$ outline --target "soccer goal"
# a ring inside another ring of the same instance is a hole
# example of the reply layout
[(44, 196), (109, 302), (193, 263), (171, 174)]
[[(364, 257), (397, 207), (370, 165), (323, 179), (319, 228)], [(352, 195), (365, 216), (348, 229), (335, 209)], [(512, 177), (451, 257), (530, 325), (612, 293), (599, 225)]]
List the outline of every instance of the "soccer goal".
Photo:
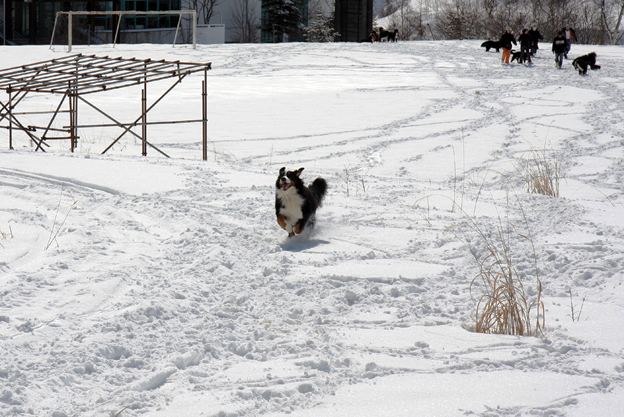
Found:
[(192, 33), (192, 41), (193, 49), (196, 49), (197, 29), (197, 15), (195, 10), (176, 10), (172, 11), (79, 11), (57, 12), (50, 44), (50, 49), (52, 47), (59, 20), (62, 16), (67, 22), (67, 40), (68, 52), (71, 52), (72, 48), (74, 33), (74, 17), (79, 16), (117, 16), (117, 26), (114, 32), (113, 43), (113, 47), (117, 42), (121, 27), (121, 23), (124, 17), (135, 18), (138, 16), (152, 17), (159, 16), (178, 16), (178, 20), (173, 43), (175, 45), (177, 41), (179, 32), (182, 30), (182, 20), (183, 16), (190, 16)]

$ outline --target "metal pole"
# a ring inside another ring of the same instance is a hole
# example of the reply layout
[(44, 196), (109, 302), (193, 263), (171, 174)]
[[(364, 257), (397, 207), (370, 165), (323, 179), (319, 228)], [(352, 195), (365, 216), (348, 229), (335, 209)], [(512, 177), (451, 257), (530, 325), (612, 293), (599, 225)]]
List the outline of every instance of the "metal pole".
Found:
[(192, 15), (193, 23), (192, 21), (193, 35), (193, 49), (196, 49), (196, 37), (197, 19), (197, 15), (195, 10), (194, 9)]
[(70, 81), (68, 84), (69, 107), (70, 129), (70, 145), (72, 154), (77, 146), (77, 120), (78, 122), (77, 113), (77, 87), (73, 86)]
[(74, 104), (73, 99), (73, 95), (71, 89), (71, 81), (68, 85), (69, 107), (70, 136), (70, 148), (72, 153), (73, 153), (74, 137), (74, 127), (73, 110), (74, 112), (73, 106)]
[(64, 94), (52, 117), (47, 126), (36, 149), (34, 150), (37, 151), (40, 147), (41, 149), (41, 145), (45, 143), (44, 141), (48, 132), (51, 128), (52, 124), (60, 110), (66, 97), (68, 93)]
[(202, 157), (205, 162), (207, 159), (207, 99), (207, 71), (208, 70), (204, 69), (204, 79), (202, 82), (202, 149), (203, 153)]
[(55, 22), (53, 27), (53, 31), (50, 44), (50, 48), (48, 49), (52, 49), (52, 47), (54, 40), (57, 24), (59, 16), (61, 12), (57, 12), (55, 19)]
[(122, 18), (122, 16), (123, 15), (119, 14), (118, 22), (115, 34), (113, 46), (114, 47), (116, 46), (118, 35), (120, 30), (120, 26)]
[(173, 46), (175, 46), (175, 45), (177, 41), (178, 31), (179, 31), (182, 19), (182, 14), (179, 14), (179, 18), (174, 38)]
[(144, 87), (142, 91), (142, 155), (147, 157), (147, 84), (144, 84)]
[(6, 1), (8, 0), (3, 0), (3, 44), (6, 45)]
[(74, 89), (74, 94), (73, 98), (74, 106), (74, 112), (73, 116), (74, 118), (74, 122), (72, 140), (72, 153), (75, 148), (77, 148), (78, 136), (77, 132), (78, 118), (78, 98), (77, 86), (75, 86)]
[(12, 121), (13, 117), (11, 113), (12, 107), (12, 103), (11, 88), (9, 85), (8, 91), (9, 99), (7, 109), (8, 109), (9, 119), (9, 149), (15, 149), (13, 148), (12, 127)]
[(72, 52), (72, 40), (73, 22), (73, 16), (72, 12), (69, 12), (68, 15), (68, 52)]
[[(9, 125), (6, 129), (12, 129), (11, 123), (13, 123), (22, 131), (29, 136), (32, 141), (38, 144), (42, 141), (33, 134), (29, 132), (30, 128), (23, 126), (19, 120), (15, 117), (13, 112), (9, 110), (9, 105), (7, 102), (7, 106), (3, 105), (0, 101), (0, 107), (4, 108), (8, 112), (5, 114), (9, 116)], [(10, 138), (11, 145), (10, 149), (13, 149), (12, 144), (12, 138)], [(14, 108), (15, 104), (10, 107)], [(10, 130), (10, 136), (12, 133)], [(28, 114), (27, 112), (23, 114)], [(10, 90), (10, 85), (9, 88)]]
[[(129, 124), (124, 128), (124, 132), (115, 139), (101, 154), (105, 154), (113, 146), (134, 126), (142, 119), (140, 115), (135, 121)], [(153, 108), (177, 85), (182, 82), (182, 81), (187, 74), (182, 74), (182, 76), (166, 91), (153, 103), (146, 110), (146, 112), (150, 111)], [(149, 145), (168, 158), (169, 156), (154, 146), (150, 144)]]

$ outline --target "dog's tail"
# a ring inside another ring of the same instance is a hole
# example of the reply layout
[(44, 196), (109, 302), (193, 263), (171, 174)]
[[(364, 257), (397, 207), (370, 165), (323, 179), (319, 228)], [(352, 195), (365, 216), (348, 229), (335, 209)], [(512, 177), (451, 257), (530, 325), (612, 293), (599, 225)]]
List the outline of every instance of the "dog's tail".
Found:
[(318, 205), (321, 206), (322, 202), (327, 190), (327, 183), (325, 179), (319, 177), (315, 179), (309, 188), (312, 193), (316, 196), (318, 201)]

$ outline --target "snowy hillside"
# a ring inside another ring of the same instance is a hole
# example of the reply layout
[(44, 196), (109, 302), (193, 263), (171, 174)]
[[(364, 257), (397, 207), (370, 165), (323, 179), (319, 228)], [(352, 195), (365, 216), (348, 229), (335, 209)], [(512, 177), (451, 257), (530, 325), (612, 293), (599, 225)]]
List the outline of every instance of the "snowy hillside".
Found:
[[(478, 41), (200, 46), (196, 48), (142, 45), (77, 47), (75, 53), (213, 63), (209, 75), (209, 158), (201, 162), (200, 125), (150, 126), (150, 140), (173, 158), (153, 152), (140, 157), (140, 143), (126, 136), (105, 155), (100, 154), (120, 132), (106, 128), (81, 129), (79, 149), (71, 155), (66, 141), (55, 141), (46, 152), (36, 152), (25, 136), (15, 133), (15, 150), (9, 150), (6, 129), (0, 132), (0, 415), (71, 416), (411, 416), (618, 416), (624, 408), (624, 185), (624, 50), (620, 47), (573, 45), (570, 58), (596, 50), (601, 69), (579, 77), (569, 61), (558, 71), (546, 42), (531, 65), (501, 65), (499, 53), (486, 53)], [(511, 250), (510, 259), (521, 277), (528, 302), (537, 302), (541, 280), (546, 325), (540, 338), (474, 333), (477, 300), (483, 294), (477, 258), (487, 256), (486, 238), (497, 244), (499, 231)], [(290, 239), (275, 221), (274, 182), (280, 167), (302, 168), (307, 183), (324, 176), (330, 187), (314, 230)], [(150, 119), (197, 118), (200, 113), (201, 76), (185, 79)], [(558, 198), (527, 193), (524, 177), (536, 154), (557, 165), (561, 175)], [(140, 90), (109, 92), (94, 99), (119, 119), (134, 119), (140, 111)], [(8, 67), (65, 56), (62, 48), (0, 47), (1, 65)], [(57, 107), (57, 98), (28, 96), (21, 108)], [(102, 122), (95, 113), (81, 107), (81, 124)], [(148, 89), (152, 101), (170, 85)]]

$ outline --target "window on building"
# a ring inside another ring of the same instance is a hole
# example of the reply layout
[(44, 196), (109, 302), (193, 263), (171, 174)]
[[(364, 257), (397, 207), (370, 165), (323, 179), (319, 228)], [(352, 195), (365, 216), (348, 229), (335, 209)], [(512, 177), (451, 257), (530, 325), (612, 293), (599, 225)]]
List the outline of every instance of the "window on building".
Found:
[[(122, 25), (124, 29), (130, 30), (139, 29), (149, 29), (168, 28), (177, 27), (179, 16), (173, 15), (169, 16), (155, 15), (125, 15), (123, 19)], [(181, 10), (180, 4), (180, 0), (121, 0), (121, 11), (170, 11)]]

